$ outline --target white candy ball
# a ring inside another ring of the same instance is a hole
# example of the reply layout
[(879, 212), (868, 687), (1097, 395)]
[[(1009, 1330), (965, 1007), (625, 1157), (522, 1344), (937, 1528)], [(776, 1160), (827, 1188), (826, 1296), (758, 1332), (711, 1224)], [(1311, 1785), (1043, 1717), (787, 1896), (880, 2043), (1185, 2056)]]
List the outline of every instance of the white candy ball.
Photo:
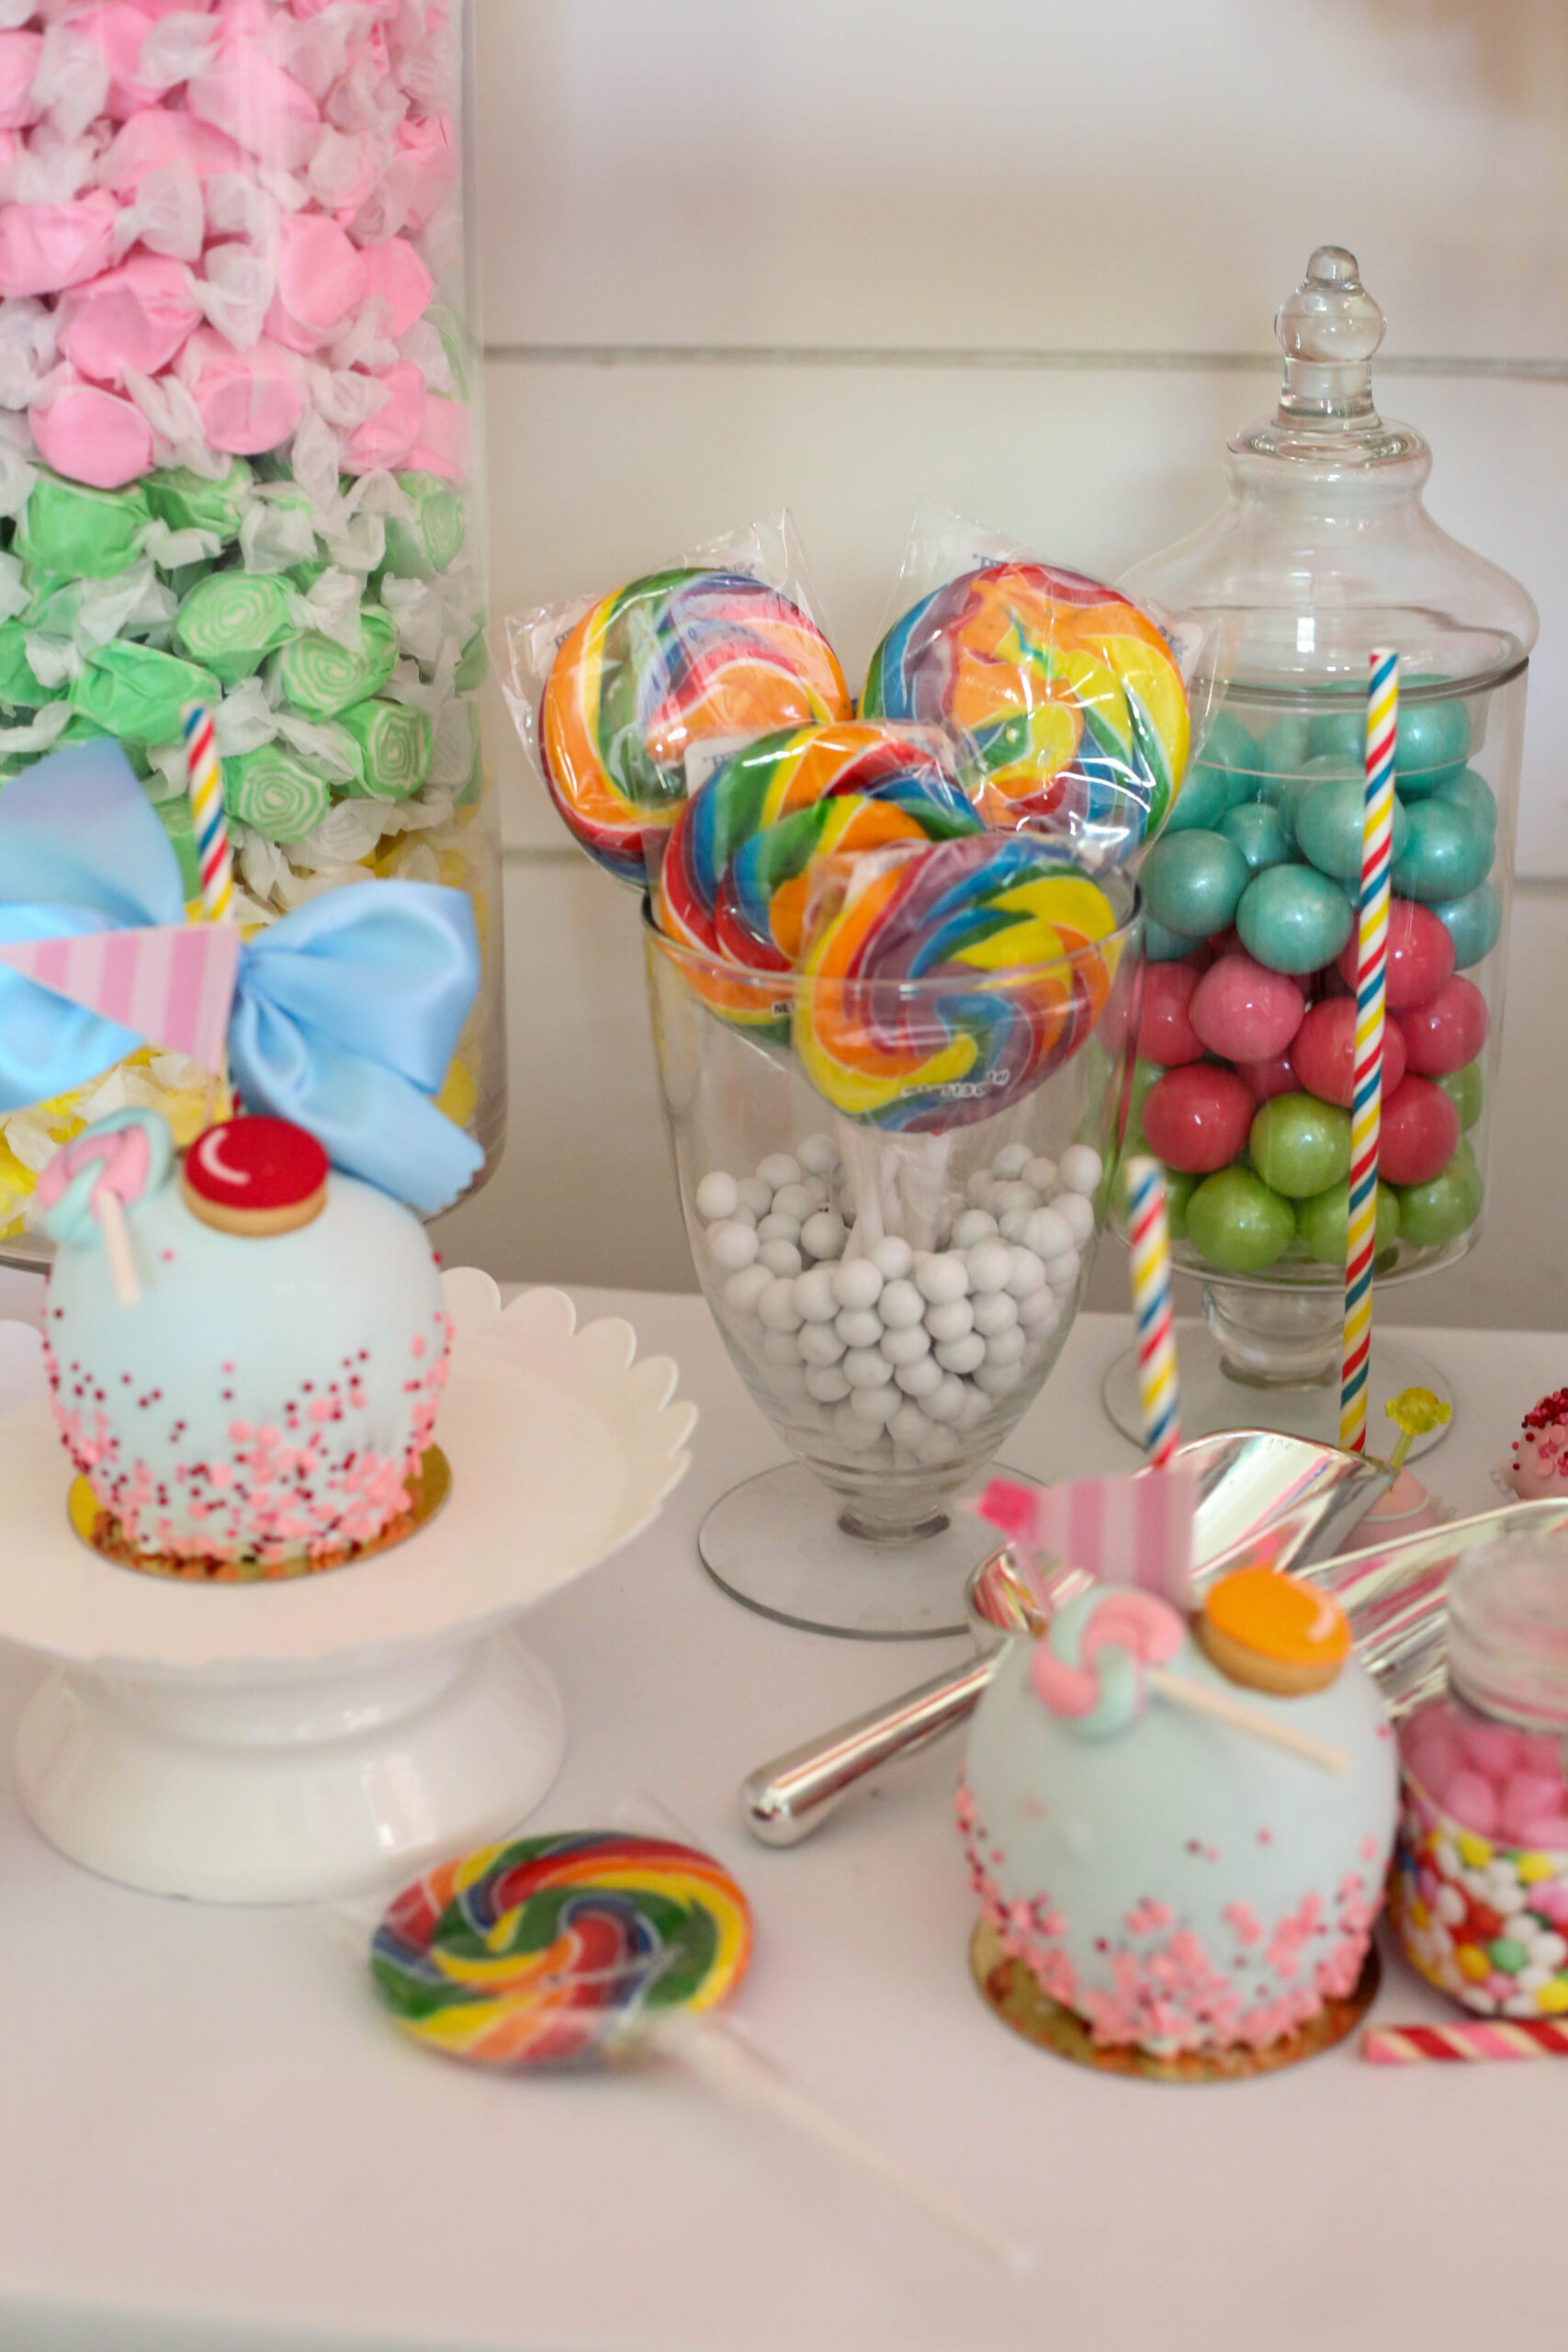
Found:
[(876, 1304), (884, 1285), (884, 1277), (873, 1260), (866, 1256), (840, 1261), (835, 1268), (832, 1276), (834, 1295), (840, 1307), (848, 1309), (869, 1309)]
[(881, 1351), (889, 1363), (897, 1366), (919, 1361), (930, 1353), (931, 1347), (930, 1335), (921, 1325), (886, 1329), (879, 1343)]
[(855, 1411), (852, 1398), (835, 1407), (833, 1417), (833, 1430), (838, 1442), (846, 1450), (852, 1452), (864, 1452), (875, 1445), (881, 1435), (880, 1426), (864, 1419)]
[(912, 1329), (920, 1324), (926, 1310), (926, 1303), (913, 1283), (902, 1278), (888, 1282), (881, 1295), (877, 1310), (885, 1326), (893, 1330)]
[(1056, 1212), (1067, 1223), (1077, 1245), (1081, 1249), (1092, 1238), (1095, 1228), (1094, 1212), (1091, 1202), (1080, 1193), (1062, 1193), (1053, 1204)]
[(1023, 1238), (1025, 1246), (1044, 1261), (1068, 1254), (1076, 1246), (1073, 1228), (1057, 1206), (1054, 1204), (1035, 1211), (1028, 1220)]
[(930, 1354), (922, 1358), (897, 1367), (895, 1376), (897, 1385), (905, 1396), (922, 1399), (934, 1393), (942, 1385), (943, 1376), (941, 1368)]
[(783, 1240), (797, 1245), (801, 1237), (801, 1227), (797, 1219), (774, 1209), (761, 1219), (756, 1228), (760, 1243), (774, 1240)]
[(804, 1321), (815, 1324), (825, 1324), (833, 1321), (838, 1310), (832, 1293), (830, 1272), (827, 1267), (818, 1266), (809, 1269), (796, 1279), (795, 1302)]
[(1039, 1197), (1032, 1186), (1021, 1181), (1009, 1182), (993, 1191), (991, 1204), (993, 1212), (1000, 1217), (1015, 1211), (1032, 1212), (1040, 1205)]
[(830, 1405), (849, 1397), (850, 1385), (837, 1363), (830, 1366), (813, 1366), (807, 1369), (806, 1378), (807, 1391), (820, 1404)]
[(727, 1304), (737, 1313), (749, 1315), (756, 1309), (762, 1295), (772, 1284), (775, 1278), (767, 1268), (753, 1264), (729, 1275), (724, 1283), (722, 1295)]
[(846, 1351), (846, 1344), (831, 1325), (813, 1322), (805, 1324), (796, 1336), (796, 1349), (802, 1362), (822, 1368), (838, 1363)]
[(1015, 1325), (987, 1337), (987, 1360), (989, 1364), (1017, 1363), (1022, 1361), (1026, 1351), (1026, 1338), (1021, 1327)]
[(829, 1208), (815, 1210), (805, 1221), (801, 1228), (800, 1239), (803, 1249), (817, 1261), (835, 1261), (841, 1256), (847, 1238), (847, 1229), (841, 1219)]
[(799, 1224), (815, 1212), (818, 1204), (809, 1187), (803, 1182), (784, 1185), (775, 1194), (773, 1204), (773, 1214), (790, 1216)]
[(1012, 1210), (1004, 1215), (1000, 1222), (999, 1230), (1002, 1238), (1014, 1246), (1021, 1245), (1026, 1241), (1028, 1227), (1032, 1211)]
[(852, 1348), (842, 1358), (842, 1371), (852, 1388), (859, 1389), (884, 1385), (893, 1381), (893, 1368), (876, 1348)]
[(1079, 1196), (1091, 1196), (1100, 1186), (1104, 1166), (1100, 1154), (1091, 1147), (1075, 1143), (1063, 1154), (1058, 1173), (1065, 1193)]
[(874, 1348), (882, 1338), (883, 1327), (879, 1315), (873, 1309), (844, 1309), (836, 1317), (834, 1329), (847, 1348)]
[(758, 1179), (769, 1185), (774, 1193), (783, 1187), (799, 1183), (802, 1174), (800, 1164), (789, 1154), (776, 1153), (764, 1158), (758, 1165)]
[(971, 1332), (957, 1340), (940, 1344), (935, 1349), (936, 1361), (944, 1370), (960, 1374), (971, 1374), (985, 1361), (986, 1342), (978, 1333)]
[(773, 1188), (754, 1175), (739, 1181), (738, 1191), (739, 1202), (749, 1209), (754, 1218), (760, 1218), (768, 1214), (772, 1206)]
[(962, 1339), (973, 1329), (974, 1308), (967, 1298), (960, 1298), (930, 1307), (925, 1319), (925, 1327), (936, 1341), (949, 1343)]
[(705, 1222), (712, 1223), (732, 1219), (739, 1204), (739, 1188), (735, 1179), (727, 1172), (716, 1170), (709, 1172), (698, 1182), (694, 1198), (697, 1211)]
[(710, 1227), (705, 1237), (708, 1252), (716, 1266), (726, 1272), (734, 1272), (750, 1266), (760, 1257), (759, 1238), (753, 1227), (733, 1220), (726, 1220)]
[(795, 1276), (802, 1271), (803, 1261), (799, 1250), (793, 1242), (783, 1238), (764, 1240), (757, 1253), (758, 1261), (775, 1274), (782, 1276)]
[(1008, 1279), (1007, 1292), (1019, 1302), (1046, 1286), (1046, 1273), (1044, 1265), (1039, 1257), (1026, 1247), (1019, 1247), (1014, 1250), (1012, 1269)]
[(984, 1208), (986, 1196), (989, 1192), (991, 1178), (989, 1169), (980, 1169), (969, 1177), (964, 1186), (964, 1196), (972, 1206)]
[(1054, 1331), (1061, 1320), (1061, 1307), (1053, 1291), (1046, 1285), (1019, 1300), (1019, 1321), (1021, 1327), (1032, 1335), (1043, 1337)]
[(984, 1293), (974, 1303), (974, 1330), (988, 1339), (1015, 1326), (1018, 1319), (1018, 1304), (1005, 1289)]
[(1053, 1259), (1046, 1266), (1047, 1281), (1053, 1292), (1059, 1296), (1066, 1296), (1075, 1288), (1080, 1273), (1081, 1262), (1077, 1252), (1073, 1251), (1065, 1256)]
[(793, 1334), (800, 1329), (803, 1319), (796, 1303), (795, 1283), (787, 1278), (774, 1278), (758, 1300), (757, 1311), (763, 1325), (771, 1331), (783, 1334)]
[(993, 1172), (997, 1177), (1008, 1180), (1019, 1178), (1027, 1167), (1031, 1158), (1030, 1148), (1025, 1144), (1016, 1141), (1003, 1146), (996, 1154), (993, 1162)]
[(817, 1134), (804, 1139), (798, 1147), (796, 1155), (801, 1168), (815, 1176), (827, 1177), (836, 1166), (837, 1148), (832, 1138), (825, 1134)]
[(961, 1433), (967, 1431), (983, 1419), (990, 1408), (990, 1399), (979, 1387), (967, 1381), (964, 1385), (963, 1405), (956, 1425)]
[(1043, 1199), (1048, 1197), (1055, 1188), (1058, 1179), (1058, 1168), (1049, 1158), (1039, 1156), (1030, 1160), (1023, 1171), (1023, 1180), (1032, 1185)]
[(972, 1207), (959, 1216), (953, 1227), (952, 1241), (955, 1250), (966, 1250), (980, 1241), (996, 1234), (998, 1229), (997, 1220), (987, 1211)]
[(764, 1329), (761, 1343), (761, 1351), (763, 1357), (770, 1364), (779, 1365), (796, 1363), (798, 1359), (795, 1332), (770, 1328)]
[(924, 1412), (931, 1420), (944, 1424), (952, 1424), (957, 1422), (964, 1409), (965, 1392), (964, 1383), (953, 1374), (942, 1374), (936, 1385), (924, 1396), (922, 1400)]
[(983, 1240), (967, 1253), (968, 1287), (973, 1293), (999, 1292), (1004, 1288), (1011, 1271), (1012, 1258), (1011, 1246), (998, 1238)]
[(1021, 1369), (1014, 1364), (997, 1364), (987, 1361), (973, 1374), (976, 1385), (988, 1396), (994, 1398), (1007, 1395), (1019, 1385), (1021, 1376)]
[(914, 1252), (908, 1242), (899, 1236), (886, 1236), (874, 1245), (868, 1254), (887, 1283), (900, 1282), (909, 1275), (914, 1262)]
[(850, 1400), (851, 1408), (862, 1419), (879, 1426), (886, 1426), (899, 1409), (899, 1395), (896, 1388), (891, 1384), (876, 1388), (854, 1388)]
[(942, 1467), (957, 1459), (962, 1450), (957, 1437), (952, 1428), (931, 1427), (919, 1443), (919, 1455), (922, 1464), (929, 1467)]
[(919, 1449), (931, 1426), (920, 1408), (911, 1401), (907, 1400), (897, 1405), (888, 1422), (889, 1433), (896, 1442), (914, 1451)]
[(971, 1285), (971, 1271), (966, 1258), (954, 1251), (930, 1255), (916, 1265), (914, 1276), (916, 1286), (922, 1297), (932, 1306), (939, 1306), (964, 1299)]

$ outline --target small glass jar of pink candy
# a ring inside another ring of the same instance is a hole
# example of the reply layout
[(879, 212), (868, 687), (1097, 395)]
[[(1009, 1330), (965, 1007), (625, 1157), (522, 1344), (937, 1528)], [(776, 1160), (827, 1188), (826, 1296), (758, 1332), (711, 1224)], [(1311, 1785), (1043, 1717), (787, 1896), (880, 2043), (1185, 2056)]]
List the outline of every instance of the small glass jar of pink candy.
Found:
[[(1377, 1220), (1376, 1286), (1436, 1269), (1467, 1251), (1481, 1230), (1500, 1043), (1528, 662), (1539, 623), (1530, 599), (1515, 582), (1438, 530), (1421, 502), (1432, 454), (1418, 432), (1377, 414), (1370, 369), (1384, 324), (1348, 252), (1321, 248), (1275, 321), (1285, 372), (1278, 411), (1229, 442), (1230, 503), (1194, 537), (1137, 566), (1122, 584), (1141, 601), (1201, 628), (1220, 653), (1193, 691), (1197, 750), (1166, 830), (1141, 861), (1148, 962), (1128, 1148), (1151, 1150), (1167, 1167), (1174, 1262), (1204, 1279), (1205, 1329), (1182, 1339), (1182, 1425), (1190, 1434), (1261, 1419), (1320, 1440), (1337, 1436), (1338, 1361), (1347, 1234), (1367, 684), (1372, 650), (1396, 650), (1401, 666)], [(1369, 1425), (1381, 1429), (1386, 1399), (1411, 1385), (1444, 1391), (1433, 1368), (1383, 1339), (1374, 1318)], [(1131, 1364), (1113, 1373), (1106, 1401), (1121, 1427), (1137, 1430), (1136, 1385)]]
[(1416, 1709), (1401, 1725), (1402, 1815), (1391, 1894), (1391, 1914), (1407, 1957), (1426, 1977), (1470, 2008), (1488, 2015), (1535, 2017), (1568, 2014), (1568, 1543), (1559, 1536), (1506, 1538), (1463, 1558), (1450, 1581), (1449, 1690)]
[[(471, 895), (486, 950), (486, 980), (448, 1077), (442, 1106), (493, 1150), (504, 1118), (497, 836), (477, 726), (486, 577), (478, 401), (480, 350), (463, 178), (473, 159), (469, 0), (191, 0), (190, 6), (28, 6), (21, 0), (0, 28), (0, 782), (55, 746), (103, 734), (121, 742), (164, 827), (195, 910), (202, 899), (182, 742), (182, 708), (197, 701), (214, 707), (240, 921), (259, 925), (322, 890), (376, 876), (447, 883)], [(144, 1050), (71, 1096), (0, 1118), (0, 1248), (12, 1252), (34, 1233), (36, 1174), (82, 1125), (130, 1104), (163, 1111), (182, 1143), (203, 1123), (206, 1076), (177, 1056)]]

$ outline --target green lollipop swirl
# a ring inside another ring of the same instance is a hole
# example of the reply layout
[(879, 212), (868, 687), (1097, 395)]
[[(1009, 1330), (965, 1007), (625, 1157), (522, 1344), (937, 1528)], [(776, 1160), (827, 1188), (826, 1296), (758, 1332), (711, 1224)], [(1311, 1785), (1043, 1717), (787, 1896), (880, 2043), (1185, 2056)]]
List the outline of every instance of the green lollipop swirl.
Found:
[(213, 482), (184, 468), (168, 469), (148, 475), (142, 487), (152, 514), (173, 529), (198, 528), (214, 534), (226, 543), (236, 538), (248, 504), (254, 478), (252, 469), (243, 458), (235, 458), (222, 479)]
[(429, 578), (447, 569), (456, 560), (464, 544), (466, 522), (462, 503), (446, 482), (431, 474), (411, 469), (396, 475), (397, 485), (412, 502), (416, 511), (412, 516), (389, 518), (386, 528), (386, 566), (390, 571), (404, 576)]
[(399, 654), (397, 634), (390, 618), (376, 606), (362, 610), (362, 644), (357, 653), (313, 630), (298, 637), (275, 655), (271, 675), (291, 706), (305, 717), (315, 719), (333, 718), (352, 705), (376, 695), (390, 678)]
[(224, 799), (229, 813), (274, 842), (292, 843), (309, 833), (329, 812), (330, 796), (327, 785), (298, 758), (274, 744), (222, 762)]
[(182, 652), (204, 663), (227, 685), (234, 685), (253, 674), (268, 653), (286, 644), (296, 632), (290, 615), (293, 600), (290, 590), (275, 575), (228, 570), (212, 572), (184, 598), (171, 633)]
[(362, 779), (347, 788), (352, 796), (385, 801), (401, 800), (421, 787), (429, 777), (434, 741), (430, 718), (423, 710), (392, 702), (370, 699), (342, 712), (339, 723), (353, 736), (363, 755)]
[(211, 671), (138, 642), (117, 640), (85, 654), (82, 672), (73, 683), (69, 697), (73, 710), (105, 733), (129, 742), (154, 745), (180, 738), (182, 708), (191, 702), (215, 703), (220, 698), (220, 680)]

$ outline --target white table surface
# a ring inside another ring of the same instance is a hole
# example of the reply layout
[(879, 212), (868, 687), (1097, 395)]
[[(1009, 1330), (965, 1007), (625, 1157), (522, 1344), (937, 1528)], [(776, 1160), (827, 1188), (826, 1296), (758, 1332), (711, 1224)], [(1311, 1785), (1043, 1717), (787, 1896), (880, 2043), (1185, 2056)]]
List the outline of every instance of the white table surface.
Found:
[[(974, 1909), (950, 1808), (958, 1746), (928, 1750), (795, 1852), (760, 1849), (739, 1827), (734, 1792), (749, 1768), (960, 1655), (958, 1645), (844, 1644), (782, 1629), (726, 1600), (698, 1567), (694, 1531), (715, 1497), (779, 1454), (696, 1297), (581, 1292), (581, 1315), (627, 1314), (646, 1352), (671, 1351), (701, 1413), (693, 1471), (653, 1532), (531, 1617), (528, 1635), (560, 1681), (570, 1728), (565, 1770), (531, 1826), (637, 1826), (647, 1792), (736, 1871), (756, 1906), (757, 1956), (737, 2004), (761, 2041), (838, 2116), (1041, 2252), (1032, 2278), (1009, 2277), (861, 2177), (671, 2075), (507, 2080), (442, 2063), (400, 2040), (379, 2013), (347, 1921), (322, 1912), (218, 1910), (149, 1898), (93, 1880), (48, 1849), (24, 1818), (11, 1780), (12, 1727), (39, 1667), (0, 1649), (0, 2346), (8, 2352), (317, 2352), (317, 2346), (506, 2352), (1258, 2352), (1561, 2347), (1568, 2335), (1568, 2233), (1562, 2228), (1568, 2067), (1369, 2069), (1346, 2048), (1284, 2074), (1227, 2087), (1166, 2087), (1090, 2075), (1018, 2041), (981, 2005), (965, 1964)], [(1427, 1482), (1461, 1510), (1488, 1507), (1487, 1466), (1530, 1401), (1568, 1374), (1568, 1344), (1549, 1336), (1422, 1331), (1460, 1400), (1455, 1430), (1425, 1466)], [(1127, 1334), (1119, 1317), (1087, 1317), (1006, 1454), (1039, 1475), (1077, 1475), (1133, 1463), (1098, 1407), (1099, 1378)], [(1392, 2020), (1449, 2013), (1393, 1957), (1377, 2014)], [(28, 1312), (35, 1289), (0, 1272), (0, 1315)]]

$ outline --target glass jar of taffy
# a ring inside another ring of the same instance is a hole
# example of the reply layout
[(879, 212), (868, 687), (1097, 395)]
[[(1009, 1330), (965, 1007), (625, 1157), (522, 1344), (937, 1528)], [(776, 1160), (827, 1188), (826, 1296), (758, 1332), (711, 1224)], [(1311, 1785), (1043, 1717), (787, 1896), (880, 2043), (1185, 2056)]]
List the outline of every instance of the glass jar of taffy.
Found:
[(1568, 2015), (1568, 1543), (1561, 1536), (1505, 1539), (1464, 1557), (1450, 1583), (1449, 1690), (1416, 1710), (1401, 1726), (1402, 1815), (1390, 1910), (1405, 1953), (1427, 1978), (1474, 2011), (1518, 2018)]
[[(463, 178), (471, 158), (467, 0), (220, 0), (209, 9), (10, 7), (0, 40), (5, 98), (0, 226), (0, 783), (56, 745), (107, 734), (124, 745), (169, 836), (197, 911), (200, 892), (181, 736), (181, 710), (195, 701), (214, 707), (241, 922), (260, 925), (319, 892), (379, 876), (450, 883), (472, 896), (487, 953), (487, 981), (447, 1079), (442, 1106), (492, 1149), (503, 1120), (496, 846), (476, 716), (486, 618), (477, 334)], [(54, 1148), (85, 1124), (129, 1102), (164, 1110), (180, 1135), (200, 1120), (206, 1075), (167, 1054), (141, 1053), (74, 1094), (0, 1118), (0, 1248), (31, 1230), (33, 1180)]]
[[(1142, 860), (1148, 965), (1129, 1138), (1166, 1165), (1176, 1264), (1204, 1276), (1206, 1330), (1183, 1355), (1183, 1420), (1192, 1433), (1264, 1416), (1310, 1435), (1333, 1436), (1346, 1253), (1369, 657), (1378, 648), (1401, 656), (1375, 1261), (1378, 1283), (1446, 1264), (1472, 1246), (1481, 1227), (1500, 1035), (1528, 659), (1538, 625), (1530, 599), (1513, 581), (1442, 534), (1421, 503), (1432, 456), (1421, 435), (1373, 409), (1370, 368), (1383, 320), (1345, 251), (1323, 248), (1275, 322), (1286, 366), (1278, 413), (1230, 442), (1230, 503), (1194, 537), (1136, 567), (1126, 584), (1140, 599), (1202, 624), (1220, 656), (1196, 691), (1198, 751), (1165, 831)], [(1430, 1368), (1381, 1340), (1374, 1325), (1371, 1418), (1404, 1386), (1438, 1385)], [(1134, 1384), (1107, 1398), (1123, 1426), (1137, 1426)]]

